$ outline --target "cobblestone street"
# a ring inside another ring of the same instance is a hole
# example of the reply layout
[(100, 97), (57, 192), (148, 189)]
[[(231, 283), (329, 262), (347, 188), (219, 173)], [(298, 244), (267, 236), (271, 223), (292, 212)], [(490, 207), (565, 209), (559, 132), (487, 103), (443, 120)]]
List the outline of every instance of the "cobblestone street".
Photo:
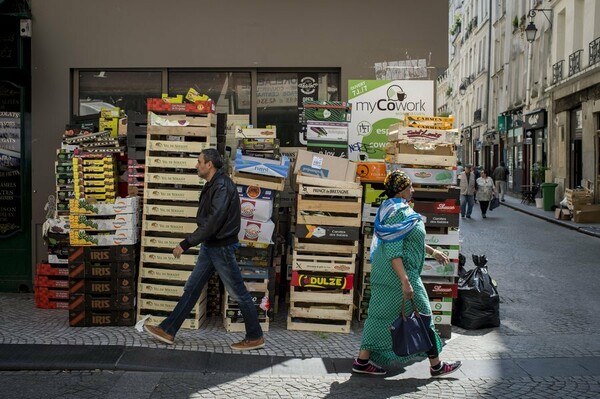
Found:
[[(600, 301), (596, 294), (598, 282), (597, 271), (600, 247), (598, 238), (502, 206), (483, 219), (475, 211), (471, 220), (461, 220), (462, 253), (468, 257), (467, 268), (473, 267), (470, 254), (487, 254), (490, 275), (497, 281), (501, 299), (501, 327), (494, 329), (468, 331), (455, 327), (441, 354), (444, 359), (464, 361), (464, 366), (449, 378), (441, 380), (429, 379), (426, 361), (419, 361), (391, 373), (385, 378), (360, 378), (350, 374), (350, 362), (359, 347), (361, 328), (355, 323), (351, 334), (327, 334), (285, 330), (285, 318), (279, 314), (266, 335), (268, 346), (254, 353), (234, 354), (228, 346), (242, 335), (226, 333), (215, 319), (199, 331), (181, 331), (173, 347), (154, 342), (131, 327), (69, 328), (65, 312), (35, 309), (31, 295), (2, 295), (0, 313), (0, 371), (0, 386), (6, 399), (29, 398), (243, 398), (346, 398), (361, 392), (360, 396), (422, 398), (428, 397), (545, 398), (591, 398), (600, 396), (600, 322), (596, 316)], [(59, 356), (31, 356), (31, 367), (13, 368), (19, 361), (6, 354), (24, 348), (46, 348), (52, 345), (76, 345), (109, 353), (111, 348), (124, 347), (127, 353), (110, 367), (91, 367), (84, 371), (80, 361), (68, 368), (69, 358), (66, 353), (62, 364)], [(208, 360), (201, 368), (186, 360), (206, 354)], [(138, 350), (139, 362), (135, 364), (128, 359), (133, 349)]]

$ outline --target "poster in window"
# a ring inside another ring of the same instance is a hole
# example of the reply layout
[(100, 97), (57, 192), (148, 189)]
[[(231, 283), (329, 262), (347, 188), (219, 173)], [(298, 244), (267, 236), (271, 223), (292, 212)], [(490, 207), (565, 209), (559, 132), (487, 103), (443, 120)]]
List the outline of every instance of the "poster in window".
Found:
[(19, 68), (20, 66), (20, 25), (19, 19), (5, 16), (0, 16), (0, 68)]
[(7, 82), (0, 82), (0, 237), (9, 237), (22, 229), (22, 221), (21, 164), (21, 135), (22, 131), (21, 116), (21, 89)]

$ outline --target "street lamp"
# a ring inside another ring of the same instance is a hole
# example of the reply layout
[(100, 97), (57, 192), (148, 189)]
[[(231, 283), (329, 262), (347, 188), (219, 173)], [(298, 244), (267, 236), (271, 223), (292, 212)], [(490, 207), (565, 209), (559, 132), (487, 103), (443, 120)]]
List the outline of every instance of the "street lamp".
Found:
[(459, 87), (459, 91), (461, 95), (464, 95), (466, 92), (466, 87), (463, 81)]
[(552, 22), (550, 18), (546, 14), (546, 12), (552, 13), (552, 9), (530, 9), (528, 12), (528, 17), (531, 19), (528, 25), (525, 29), (526, 39), (528, 43), (527, 69), (526, 84), (526, 90), (525, 109), (529, 109), (531, 97), (531, 65), (533, 54), (533, 42), (535, 41), (536, 35), (538, 30), (534, 22), (534, 18), (537, 12), (541, 11), (544, 15), (552, 28)]
[(529, 43), (532, 43), (535, 39), (537, 33), (537, 29), (533, 21), (530, 21), (528, 25), (525, 29), (526, 38)]

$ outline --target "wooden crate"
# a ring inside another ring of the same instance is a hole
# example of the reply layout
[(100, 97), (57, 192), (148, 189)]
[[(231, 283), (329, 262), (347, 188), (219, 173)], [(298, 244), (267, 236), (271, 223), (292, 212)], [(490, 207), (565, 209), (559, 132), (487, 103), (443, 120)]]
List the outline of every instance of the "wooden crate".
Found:
[(352, 318), (354, 290), (318, 292), (319, 291), (301, 291), (299, 287), (291, 287), (290, 296), (290, 304), (288, 313), (287, 328), (290, 330), (332, 332), (349, 333)]
[(285, 178), (274, 177), (255, 174), (240, 172), (235, 171), (232, 175), (232, 179), (237, 185), (256, 186), (260, 188), (271, 189), (277, 191), (283, 191), (285, 186)]
[(309, 186), (303, 184), (299, 184), (299, 193), (297, 199), (297, 223), (304, 224), (323, 224), (333, 226), (338, 226), (359, 227), (361, 222), (361, 215), (362, 207), (361, 203), (362, 195), (362, 188), (347, 188), (331, 187)]
[(293, 253), (292, 266), (292, 270), (297, 271), (325, 272), (336, 273), (355, 273), (356, 269), (356, 254), (342, 255), (327, 255), (322, 253), (299, 251), (294, 250)]
[[(223, 326), (227, 332), (245, 332), (245, 322), (235, 322), (229, 318), (225, 317), (223, 319)], [(262, 320), (259, 319), (259, 323), (263, 332), (269, 331), (269, 320), (270, 319), (266, 318)]]
[[(148, 287), (158, 287), (157, 285), (145, 284), (140, 284), (140, 289), (138, 289), (138, 302), (137, 319), (139, 320), (147, 315), (153, 315), (145, 321), (150, 325), (158, 325), (167, 317), (165, 316), (174, 309), (181, 294), (177, 295), (171, 300), (163, 295), (155, 296), (158, 292), (165, 292), (161, 289), (149, 290)], [(199, 329), (206, 320), (207, 288), (206, 286), (202, 292), (198, 301), (191, 311), (189, 317), (185, 319), (181, 327), (187, 329)], [(182, 294), (183, 292), (183, 287), (179, 287)], [(154, 291), (149, 295), (148, 291)]]
[(334, 180), (297, 174), (295, 177), (295, 184), (303, 184), (309, 186), (315, 186), (333, 188), (337, 188), (360, 189), (361, 185), (358, 181), (358, 176), (357, 181), (353, 182)]

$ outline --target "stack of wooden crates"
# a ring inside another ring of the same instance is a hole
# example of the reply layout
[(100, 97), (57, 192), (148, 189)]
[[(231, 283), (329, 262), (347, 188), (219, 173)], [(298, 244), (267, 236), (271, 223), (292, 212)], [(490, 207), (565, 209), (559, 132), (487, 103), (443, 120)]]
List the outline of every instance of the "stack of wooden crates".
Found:
[[(204, 181), (198, 177), (196, 167), (198, 154), (205, 148), (216, 148), (216, 118), (213, 101), (207, 101), (198, 103), (174, 104), (151, 98), (147, 100), (148, 118), (144, 181), (144, 198), (140, 265), (138, 287), (138, 319), (149, 315), (148, 324), (159, 324), (174, 308), (183, 291), (184, 285), (196, 263), (198, 248), (192, 248), (177, 260), (171, 252), (185, 236), (196, 230), (196, 215), (199, 197)], [(183, 323), (182, 328), (198, 329), (206, 319), (207, 287), (205, 287), (198, 302)]]
[(354, 278), (357, 268), (358, 239), (361, 220), (362, 192), (360, 184), (355, 182), (356, 176), (356, 165), (344, 159), (300, 150), (298, 154), (294, 170), (298, 193), (295, 235), (293, 246), (292, 272), (287, 327), (291, 330), (349, 333), (353, 314)]
[(426, 243), (434, 248), (444, 252), (450, 257), (449, 265), (442, 265), (427, 254), (421, 275), (429, 296), (434, 317), (434, 322), (441, 336), (449, 338), (451, 334), (452, 301), (457, 292), (456, 279), (458, 275), (459, 235), (460, 191), (455, 187), (457, 183), (457, 166), (456, 146), (459, 140), (458, 132), (452, 130), (453, 118), (406, 115), (404, 122), (390, 126), (386, 164), (388, 171), (396, 169), (403, 170), (411, 178), (415, 192), (413, 193), (414, 209), (423, 216), (426, 230)]

